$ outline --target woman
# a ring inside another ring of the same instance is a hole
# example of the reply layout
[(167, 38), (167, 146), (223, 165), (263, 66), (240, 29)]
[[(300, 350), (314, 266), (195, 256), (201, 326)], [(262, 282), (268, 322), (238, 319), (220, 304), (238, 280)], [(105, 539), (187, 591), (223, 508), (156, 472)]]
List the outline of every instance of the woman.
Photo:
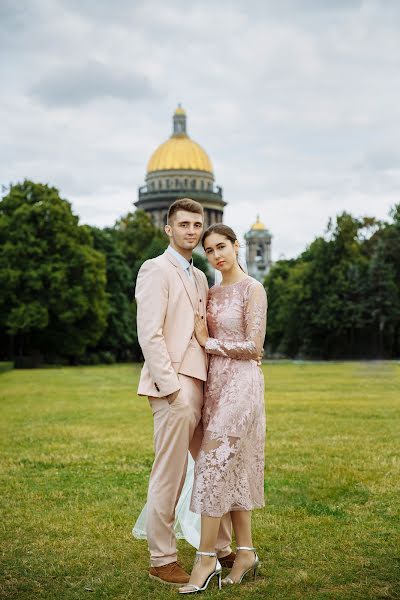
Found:
[(210, 289), (207, 310), (208, 333), (205, 322), (196, 314), (195, 334), (198, 341), (209, 355), (210, 361), (202, 414), (204, 434), (202, 445), (196, 461), (194, 482), (190, 510), (201, 515), (201, 540), (189, 583), (179, 589), (179, 593), (192, 593), (204, 590), (215, 574), (221, 586), (221, 567), (216, 557), (215, 548), (221, 516), (230, 511), (238, 550), (232, 570), (222, 583), (229, 584), (240, 583), (246, 573), (253, 572), (254, 578), (260, 561), (252, 544), (251, 521), (251, 509), (264, 507), (264, 456), (265, 434), (264, 383), (262, 372), (258, 365), (263, 352), (266, 323), (267, 298), (262, 284), (244, 273), (238, 262), (239, 243), (232, 229), (222, 224), (216, 224), (207, 229), (202, 238), (203, 247), (210, 264), (222, 274), (222, 283)]

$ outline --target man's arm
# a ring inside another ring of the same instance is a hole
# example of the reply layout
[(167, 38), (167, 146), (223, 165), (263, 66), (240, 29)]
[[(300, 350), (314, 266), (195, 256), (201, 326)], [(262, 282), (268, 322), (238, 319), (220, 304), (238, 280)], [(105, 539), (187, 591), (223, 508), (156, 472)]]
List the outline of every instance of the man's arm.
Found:
[(154, 382), (162, 396), (168, 396), (180, 390), (180, 385), (178, 377), (172, 366), (163, 333), (163, 326), (168, 304), (168, 284), (165, 274), (159, 266), (152, 259), (144, 263), (139, 271), (136, 284), (137, 318), (137, 329), (139, 342), (150, 374)]

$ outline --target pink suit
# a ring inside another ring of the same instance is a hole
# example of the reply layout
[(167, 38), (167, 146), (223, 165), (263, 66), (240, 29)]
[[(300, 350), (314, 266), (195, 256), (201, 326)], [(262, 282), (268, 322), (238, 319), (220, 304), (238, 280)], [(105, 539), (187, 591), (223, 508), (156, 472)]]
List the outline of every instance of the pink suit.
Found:
[[(176, 541), (173, 528), (175, 508), (185, 479), (188, 449), (196, 459), (202, 440), (201, 414), (203, 403), (203, 383), (207, 378), (207, 357), (194, 335), (194, 313), (198, 310), (205, 320), (208, 286), (205, 274), (193, 267), (193, 282), (187, 275), (175, 257), (167, 250), (163, 255), (145, 262), (139, 272), (136, 285), (137, 317), (138, 338), (145, 360), (139, 383), (138, 395), (148, 395), (154, 419), (154, 442), (155, 458), (150, 477), (148, 493), (147, 534), (152, 566), (161, 566), (177, 560)], [(230, 552), (231, 532), (230, 516), (223, 517), (216, 550)], [(179, 390), (177, 397), (171, 405), (165, 397)]]

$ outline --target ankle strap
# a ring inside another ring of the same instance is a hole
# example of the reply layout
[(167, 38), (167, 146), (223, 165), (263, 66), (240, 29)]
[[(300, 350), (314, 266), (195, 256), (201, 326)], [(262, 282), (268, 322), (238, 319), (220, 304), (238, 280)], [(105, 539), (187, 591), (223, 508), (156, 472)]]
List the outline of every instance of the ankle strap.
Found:
[(204, 556), (208, 556), (215, 557), (217, 556), (216, 552), (206, 552), (196, 551), (196, 555)]
[(256, 548), (255, 547), (251, 547), (237, 546), (236, 550), (243, 550), (256, 551)]

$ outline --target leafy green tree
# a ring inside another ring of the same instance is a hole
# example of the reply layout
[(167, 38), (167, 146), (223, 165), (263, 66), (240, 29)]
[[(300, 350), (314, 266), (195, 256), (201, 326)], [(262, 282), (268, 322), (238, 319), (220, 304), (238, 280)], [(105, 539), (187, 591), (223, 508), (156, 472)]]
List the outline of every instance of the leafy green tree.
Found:
[[(301, 335), (299, 329), (299, 324), (298, 313), (301, 309), (301, 305), (296, 296), (295, 272), (297, 260), (279, 260), (274, 266), (270, 273), (267, 277), (265, 283), (268, 294), (268, 321), (266, 343), (267, 349), (271, 352), (292, 356), (297, 354), (301, 345)], [(298, 265), (303, 265), (299, 261)]]
[(400, 203), (391, 210), (392, 222), (379, 229), (372, 240), (368, 273), (368, 307), (372, 330), (372, 338), (376, 340), (377, 355), (381, 357), (400, 356)]
[(94, 244), (94, 248), (105, 256), (106, 264), (106, 289), (109, 307), (107, 318), (107, 326), (94, 350), (99, 354), (101, 359), (124, 361), (133, 358), (135, 353), (136, 327), (135, 317), (131, 294), (132, 286), (132, 270), (129, 266), (118, 242), (116, 229), (110, 228), (100, 229), (95, 227), (90, 227)]
[(384, 239), (380, 238), (377, 244), (376, 249), (371, 259), (368, 270), (368, 306), (373, 335), (376, 341), (378, 357), (391, 356), (395, 342), (394, 335), (400, 319), (400, 303), (399, 284), (396, 285), (395, 272), (394, 266), (387, 259)]
[(208, 261), (205, 256), (201, 254), (198, 252), (194, 251), (193, 254), (193, 262), (194, 266), (202, 271), (206, 275), (207, 279), (210, 279), (211, 275), (210, 274), (209, 265)]
[(149, 215), (142, 210), (138, 210), (133, 213), (129, 213), (116, 222), (115, 228), (120, 247), (129, 265), (133, 268), (136, 262), (148, 255), (149, 249), (153, 242), (157, 244), (157, 248), (164, 248), (168, 245), (167, 236), (153, 224)]
[[(393, 220), (392, 224), (388, 227), (387, 252), (387, 259), (393, 266), (398, 293), (398, 298), (400, 303), (400, 203), (394, 206), (391, 212), (391, 216)], [(394, 337), (393, 356), (400, 356), (400, 320), (397, 320), (394, 329)]]
[(399, 300), (400, 278), (396, 280), (399, 254), (392, 250), (400, 247), (400, 236), (397, 227), (399, 212), (395, 212), (393, 225), (386, 226), (372, 218), (355, 219), (347, 213), (338, 216), (335, 223), (330, 222), (326, 236), (317, 238), (298, 259), (291, 261), (278, 261), (266, 279), (269, 299), (268, 333), (267, 338), (270, 351), (292, 356), (304, 356), (325, 358), (362, 356), (393, 355), (397, 346), (399, 326)]
[(14, 185), (0, 203), (0, 325), (4, 335), (12, 336), (15, 353), (25, 355), (40, 352), (50, 356), (66, 356), (72, 361), (83, 354), (87, 346), (96, 344), (104, 331), (108, 309), (105, 287), (106, 279), (104, 256), (94, 249), (89, 229), (84, 226), (79, 226), (78, 219), (72, 212), (70, 203), (62, 199), (55, 188), (26, 180), (20, 184)]

